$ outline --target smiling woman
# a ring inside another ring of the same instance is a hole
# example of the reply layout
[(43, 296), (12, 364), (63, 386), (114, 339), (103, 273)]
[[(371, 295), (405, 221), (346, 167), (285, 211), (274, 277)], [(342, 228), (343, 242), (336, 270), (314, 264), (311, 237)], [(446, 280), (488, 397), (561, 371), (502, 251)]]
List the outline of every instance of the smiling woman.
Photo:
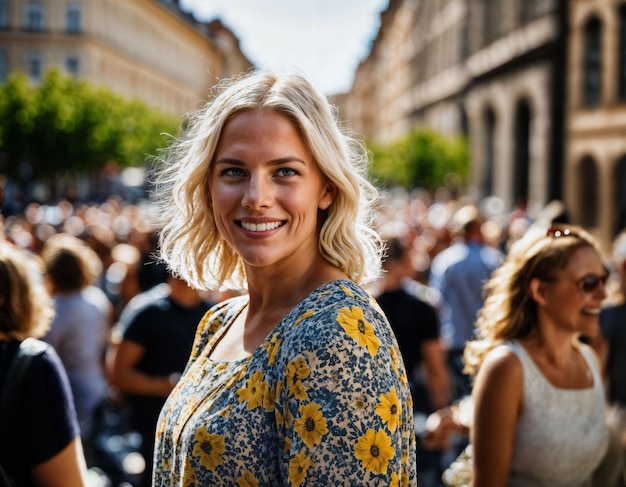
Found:
[(160, 254), (174, 272), (198, 288), (235, 287), (246, 292), (216, 305), (201, 321), (187, 369), (165, 404), (158, 422), (153, 485), (229, 485), (254, 486), (338, 484), (361, 485), (416, 485), (416, 459), (411, 398), (406, 374), (394, 335), (382, 311), (361, 285), (377, 277), (381, 266), (382, 243), (370, 224), (377, 191), (366, 179), (367, 154), (363, 144), (340, 128), (328, 100), (299, 73), (259, 71), (222, 83), (212, 100), (192, 117), (187, 133), (169, 149), (157, 166), (155, 199), (161, 206)]
[(477, 320), (478, 340), (469, 342), (465, 350), (467, 372), (477, 372), (473, 389), (474, 411), (471, 434), (474, 486), (501, 485), (516, 487), (543, 485), (557, 487), (591, 487), (594, 472), (603, 459), (608, 446), (608, 433), (604, 418), (605, 406), (603, 382), (597, 357), (591, 348), (578, 340), (581, 335), (597, 335), (599, 330), (598, 316), (605, 296), (606, 271), (594, 239), (581, 228), (553, 227), (538, 235), (532, 232), (512, 247), (504, 263), (494, 273), (486, 286), (487, 298)]

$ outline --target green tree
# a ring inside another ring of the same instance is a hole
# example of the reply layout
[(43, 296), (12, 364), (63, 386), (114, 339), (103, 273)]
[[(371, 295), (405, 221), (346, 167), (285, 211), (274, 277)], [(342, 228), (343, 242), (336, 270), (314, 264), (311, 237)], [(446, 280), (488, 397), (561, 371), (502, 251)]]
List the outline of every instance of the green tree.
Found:
[(146, 157), (167, 144), (167, 139), (162, 133), (176, 134), (178, 129), (178, 119), (160, 112), (138, 101), (126, 99), (107, 90), (63, 75), (54, 69), (46, 74), (40, 86), (32, 86), (23, 74), (13, 74), (4, 86), (0, 86), (0, 171), (10, 176), (15, 176), (19, 163), (28, 162), (37, 176), (44, 179), (61, 173), (72, 174), (90, 172), (101, 168), (106, 161), (114, 160), (124, 167), (142, 165)]
[(469, 174), (469, 155), (466, 138), (460, 137), (445, 137), (431, 129), (415, 129), (405, 136), (388, 145), (372, 144), (370, 148), (373, 158), (371, 172), (374, 182), (411, 188), (420, 187), (431, 190), (452, 184), (462, 184), (466, 182)]

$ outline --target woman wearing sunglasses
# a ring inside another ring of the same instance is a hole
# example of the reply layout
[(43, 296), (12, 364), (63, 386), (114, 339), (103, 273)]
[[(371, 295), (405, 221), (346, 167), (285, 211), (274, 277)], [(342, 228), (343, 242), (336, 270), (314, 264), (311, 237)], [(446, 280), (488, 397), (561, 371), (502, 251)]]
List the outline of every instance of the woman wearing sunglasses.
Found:
[(607, 274), (594, 239), (581, 228), (552, 227), (546, 232), (525, 237), (512, 247), (505, 261), (486, 285), (487, 298), (477, 320), (478, 339), (468, 343), (465, 352), (466, 370), (475, 375), (473, 390), (474, 414), (470, 436), (473, 449), (473, 487), (493, 486), (522, 487), (528, 486), (573, 487), (591, 487), (593, 473), (603, 460), (608, 444), (608, 433), (604, 419), (605, 407), (604, 390), (598, 361), (591, 348), (578, 340), (581, 332), (598, 328), (598, 317), (605, 292)]

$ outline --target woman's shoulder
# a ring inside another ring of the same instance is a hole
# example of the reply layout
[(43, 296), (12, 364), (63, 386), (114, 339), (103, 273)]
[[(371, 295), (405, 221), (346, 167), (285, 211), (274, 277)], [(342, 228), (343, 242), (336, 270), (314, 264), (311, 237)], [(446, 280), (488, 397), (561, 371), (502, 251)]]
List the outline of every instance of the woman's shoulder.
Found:
[(355, 314), (371, 320), (382, 318), (383, 314), (378, 304), (372, 296), (362, 288), (351, 281), (333, 281), (322, 286), (313, 292), (309, 296), (293, 309), (286, 319), (295, 325), (306, 319), (310, 322), (317, 322), (321, 325), (328, 324), (334, 324), (336, 316), (344, 314)]
[[(393, 345), (392, 332), (374, 298), (359, 286), (349, 281), (335, 281), (322, 286), (312, 293), (289, 313), (277, 332), (283, 342), (290, 345), (283, 350), (289, 350), (293, 353), (300, 353), (304, 350), (310, 350), (339, 347), (344, 348), (365, 343), (370, 354), (376, 352), (381, 344)], [(345, 338), (352, 337), (351, 341)]]
[(514, 342), (506, 342), (496, 347), (487, 354), (479, 370), (479, 374), (484, 377), (488, 377), (494, 381), (507, 381), (515, 379), (522, 379), (523, 367), (521, 354), (524, 352), (520, 343)]

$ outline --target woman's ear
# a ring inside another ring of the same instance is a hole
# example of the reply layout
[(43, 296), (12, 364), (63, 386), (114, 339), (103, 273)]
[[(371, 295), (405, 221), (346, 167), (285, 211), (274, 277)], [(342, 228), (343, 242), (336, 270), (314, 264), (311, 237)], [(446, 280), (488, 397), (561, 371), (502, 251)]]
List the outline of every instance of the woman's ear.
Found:
[(336, 186), (328, 182), (325, 187), (325, 192), (323, 193), (317, 208), (321, 210), (325, 210), (329, 208), (334, 200), (337, 194), (337, 190)]
[(528, 290), (531, 297), (537, 304), (542, 305), (546, 304), (545, 291), (545, 287), (544, 282), (537, 278), (532, 278), (529, 284)]

